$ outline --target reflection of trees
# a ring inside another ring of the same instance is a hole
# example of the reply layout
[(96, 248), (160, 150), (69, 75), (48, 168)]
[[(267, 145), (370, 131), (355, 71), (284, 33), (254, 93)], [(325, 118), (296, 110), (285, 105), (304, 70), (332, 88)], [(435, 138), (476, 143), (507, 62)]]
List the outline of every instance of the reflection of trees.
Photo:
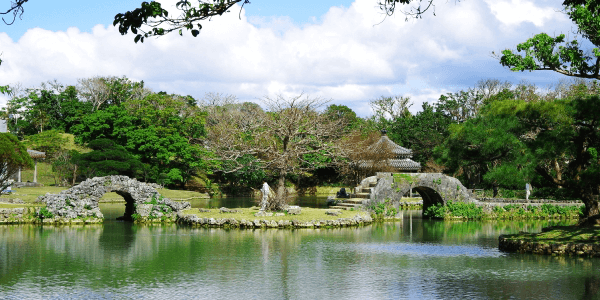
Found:
[[(575, 297), (597, 293), (598, 278), (596, 274), (600, 261), (515, 254), (479, 257), (464, 255), (449, 257), (431, 252), (426, 256), (403, 253), (401, 247), (407, 245), (419, 249), (427, 236), (432, 243), (475, 244), (472, 248), (480, 248), (481, 243), (468, 240), (485, 238), (497, 242), (497, 235), (504, 232), (522, 230), (528, 224), (481, 222), (477, 224), (438, 222), (413, 218), (413, 243), (410, 243), (409, 217), (402, 222), (393, 222), (354, 228), (285, 230), (278, 229), (235, 230), (182, 227), (175, 225), (139, 226), (126, 223), (108, 223), (97, 226), (0, 226), (0, 287), (9, 288), (18, 284), (56, 290), (55, 283), (39, 279), (59, 275), (68, 282), (102, 290), (108, 285), (115, 289), (160, 283), (171, 286), (195, 286), (218, 295), (242, 295), (246, 298), (294, 298), (300, 296), (308, 298), (344, 298), (368, 295), (373, 298), (395, 298), (399, 295), (428, 295), (455, 299), (458, 295), (497, 299), (508, 295), (541, 298), (569, 294)], [(129, 228), (118, 228), (122, 224)]]
[(589, 299), (598, 298), (599, 294), (600, 286), (600, 277), (597, 275), (591, 275), (585, 279), (585, 287), (584, 294), (582, 298), (583, 299)]
[(542, 228), (559, 224), (569, 225), (574, 223), (574, 221), (564, 221), (560, 222), (547, 220), (539, 221), (532, 220), (524, 221), (507, 220), (505, 221), (454, 221), (428, 220), (423, 223), (423, 241), (447, 243), (469, 243), (486, 244), (492, 247), (496, 247), (498, 236), (504, 234), (516, 233), (520, 231), (535, 232), (539, 232)]
[(106, 252), (127, 250), (132, 247), (135, 241), (136, 236), (133, 224), (121, 222), (115, 223), (108, 223), (103, 229), (99, 238), (99, 246)]

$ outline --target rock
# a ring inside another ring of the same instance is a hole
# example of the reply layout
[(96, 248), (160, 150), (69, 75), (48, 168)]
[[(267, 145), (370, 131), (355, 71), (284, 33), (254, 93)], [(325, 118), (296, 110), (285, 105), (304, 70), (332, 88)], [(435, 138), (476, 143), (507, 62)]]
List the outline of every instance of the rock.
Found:
[(210, 209), (200, 208), (198, 210), (199, 212), (203, 212), (206, 213), (212, 211)]
[(242, 211), (230, 209), (223, 207), (220, 208), (220, 213), (239, 213)]
[(268, 217), (273, 216), (273, 213), (271, 212), (266, 212), (261, 210), (261, 211), (258, 212), (254, 214), (257, 217)]
[(288, 206), (287, 211), (288, 214), (295, 215), (299, 215), (301, 212), (301, 208), (298, 206)]
[(278, 217), (285, 216), (285, 213), (275, 213), (275, 216)]
[(341, 212), (336, 210), (329, 210), (325, 211), (325, 213), (326, 215), (337, 216), (341, 214)]

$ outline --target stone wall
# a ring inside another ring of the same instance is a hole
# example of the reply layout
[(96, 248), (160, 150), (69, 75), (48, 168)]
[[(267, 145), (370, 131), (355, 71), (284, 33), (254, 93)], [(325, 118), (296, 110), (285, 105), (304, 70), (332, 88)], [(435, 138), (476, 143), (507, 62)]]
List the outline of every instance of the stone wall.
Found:
[(281, 220), (277, 221), (273, 220), (258, 219), (248, 220), (243, 219), (239, 221), (233, 218), (201, 218), (196, 215), (186, 215), (180, 214), (178, 217), (177, 222), (181, 224), (209, 227), (242, 228), (252, 229), (257, 228), (318, 228), (360, 226), (370, 224), (374, 221), (370, 216), (361, 216), (357, 214), (354, 218), (341, 218), (334, 220), (314, 220), (305, 222), (293, 220)]
[(40, 208), (30, 207), (21, 207), (19, 208), (0, 208), (0, 224), (14, 224), (31, 223), (35, 223), (40, 220), (37, 217), (37, 211)]
[(89, 179), (76, 186), (57, 194), (47, 194), (37, 199), (46, 203), (48, 213), (43, 222), (63, 223), (78, 219), (89, 220), (102, 220), (103, 216), (98, 206), (99, 199), (106, 193), (115, 192), (124, 198), (126, 202), (126, 208), (124, 219), (132, 219), (139, 221), (158, 219), (165, 221), (175, 221), (177, 212), (190, 206), (189, 202), (175, 202), (160, 196), (154, 185), (141, 182), (126, 176), (108, 176)]

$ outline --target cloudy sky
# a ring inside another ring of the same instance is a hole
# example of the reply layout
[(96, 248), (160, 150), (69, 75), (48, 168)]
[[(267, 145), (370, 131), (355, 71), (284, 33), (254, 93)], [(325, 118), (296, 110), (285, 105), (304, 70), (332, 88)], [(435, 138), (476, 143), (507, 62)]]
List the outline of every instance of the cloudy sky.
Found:
[[(77, 79), (98, 76), (124, 76), (145, 82), (154, 92), (163, 91), (202, 98), (207, 91), (236, 95), (241, 101), (256, 101), (264, 96), (304, 94), (332, 99), (331, 103), (347, 105), (363, 117), (372, 114), (367, 102), (381, 96), (402, 95), (411, 97), (415, 103), (412, 109), (417, 112), (423, 102), (434, 102), (443, 94), (472, 88), (481, 79), (496, 78), (518, 84), (522, 79), (543, 87), (565, 77), (549, 71), (515, 73), (501, 66), (492, 53), (511, 48), (538, 33), (545, 32), (553, 36), (562, 33), (572, 36), (576, 28), (561, 10), (562, 1), (529, 0), (464, 0), (460, 2), (437, 0), (435, 8), (436, 17), (427, 12), (422, 19), (405, 21), (405, 16), (401, 14), (385, 18), (378, 8), (376, 0), (309, 0), (303, 1), (253, 0), (242, 9), (235, 7), (231, 13), (204, 23), (200, 36), (172, 34), (135, 45), (132, 34), (121, 36), (112, 24), (115, 14), (138, 8), (141, 0), (65, 1), (33, 1), (25, 4), (25, 13), (10, 26), (0, 23), (0, 56), (4, 61), (0, 67), (0, 85), (20, 83), (26, 87), (37, 87), (42, 82), (55, 79), (66, 85), (76, 85)], [(172, 5), (178, 0), (162, 0), (164, 8)], [(9, 1), (2, 1), (0, 11), (9, 8)], [(0, 97), (0, 106), (4, 106), (7, 98)]]

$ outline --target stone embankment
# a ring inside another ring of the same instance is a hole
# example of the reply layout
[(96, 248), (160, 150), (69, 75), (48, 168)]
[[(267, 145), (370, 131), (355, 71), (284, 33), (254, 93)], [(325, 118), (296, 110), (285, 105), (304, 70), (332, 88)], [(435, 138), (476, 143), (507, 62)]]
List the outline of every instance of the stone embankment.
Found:
[(509, 239), (501, 235), (499, 238), (499, 250), (509, 252), (527, 253), (548, 255), (569, 256), (577, 256), (600, 257), (600, 244), (578, 243), (566, 244), (550, 243), (546, 243), (522, 240), (514, 239)]
[(17, 224), (34, 223), (39, 222), (39, 219), (37, 218), (36, 207), (20, 207), (18, 208), (0, 208), (0, 224)]
[(333, 220), (315, 220), (303, 222), (295, 220), (274, 220), (258, 219), (248, 220), (244, 219), (238, 220), (234, 218), (201, 218), (196, 215), (189, 215), (179, 214), (177, 221), (178, 223), (196, 226), (211, 227), (240, 228), (254, 229), (255, 228), (318, 228), (341, 227), (360, 226), (370, 224), (374, 221), (370, 216), (361, 216), (357, 214), (354, 218), (341, 218)]

